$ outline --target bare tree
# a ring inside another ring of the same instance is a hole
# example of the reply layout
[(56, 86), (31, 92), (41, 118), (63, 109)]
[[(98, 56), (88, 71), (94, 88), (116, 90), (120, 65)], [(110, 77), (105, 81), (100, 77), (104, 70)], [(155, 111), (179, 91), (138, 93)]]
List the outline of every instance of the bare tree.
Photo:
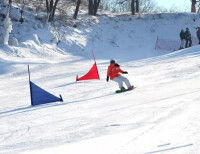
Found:
[(199, 3), (198, 6), (198, 11), (197, 12), (199, 12), (200, 8), (200, 0), (190, 0), (191, 2), (191, 12), (196, 13), (196, 8), (196, 4)]
[(198, 1), (194, 0), (191, 0), (191, 4), (192, 2), (191, 7), (191, 12), (197, 13), (196, 12), (196, 2)]
[(81, 2), (81, 0), (78, 0), (76, 6), (75, 12), (73, 18), (76, 19), (78, 14), (79, 9)]
[(155, 8), (156, 10), (156, 5), (154, 1), (152, 0), (114, 0), (111, 2), (107, 0), (103, 0), (102, 3), (104, 9), (110, 10), (114, 12), (121, 12), (132, 11), (130, 12), (134, 15), (135, 13), (144, 12), (154, 12)]
[(198, 9), (197, 13), (200, 13), (200, 1), (198, 5)]
[(52, 0), (46, 0), (46, 8), (48, 16), (48, 20), (49, 22), (53, 21), (55, 14), (56, 8), (59, 0), (54, 0), (56, 1)]
[(139, 0), (134, 1), (136, 2), (136, 13), (139, 13), (139, 9), (140, 5), (139, 4)]
[(88, 6), (88, 12), (91, 16), (92, 15), (96, 16), (98, 8), (99, 8), (100, 0), (89, 0), (88, 3), (89, 1)]
[[(114, 12), (124, 12), (129, 10), (130, 12), (130, 9), (134, 9), (132, 11), (134, 15), (135, 13), (135, 0), (112, 0), (114, 1), (103, 0), (103, 1), (102, 5), (104, 9), (110, 10)], [(134, 1), (134, 3), (130, 3), (129, 5), (129, 2), (131, 2)]]
[(12, 5), (12, 0), (9, 0), (9, 15), (11, 13)]
[(3, 26), (4, 28), (2, 38), (2, 42), (4, 45), (8, 45), (9, 37), (10, 34), (12, 30), (12, 22), (10, 18), (11, 7), (12, 5), (12, 1), (9, 1), (9, 3), (7, 7), (7, 11), (6, 16), (3, 22)]
[(139, 4), (139, 0), (131, 0), (131, 11), (134, 16), (136, 14), (134, 13), (139, 13), (139, 9), (140, 5)]
[(132, 15), (135, 15), (135, 0), (131, 0), (131, 9)]
[[(36, 14), (41, 12), (47, 12), (47, 21), (50, 22), (54, 20), (56, 15), (57, 19), (64, 19), (66, 20), (67, 13), (70, 12), (72, 8), (76, 8), (74, 15), (75, 19), (78, 14), (80, 4), (81, 2), (81, 6), (85, 8), (86, 10), (88, 5), (87, 0), (12, 0), (14, 4), (18, 6), (21, 10), (20, 11), (22, 17), (23, 15), (24, 9), (35, 11)], [(23, 23), (23, 19), (21, 17), (20, 22), (22, 21)], [(38, 19), (43, 19), (39, 17)]]
[(140, 0), (140, 5), (139, 3), (140, 7), (140, 12), (146, 13), (151, 12), (156, 12), (154, 11), (158, 8), (157, 7), (154, 1), (150, 0)]

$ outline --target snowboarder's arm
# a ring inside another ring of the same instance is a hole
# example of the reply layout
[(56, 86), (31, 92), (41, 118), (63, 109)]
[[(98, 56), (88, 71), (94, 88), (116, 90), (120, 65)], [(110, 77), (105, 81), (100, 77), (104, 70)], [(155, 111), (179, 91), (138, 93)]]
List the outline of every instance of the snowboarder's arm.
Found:
[(119, 68), (119, 72), (122, 73), (125, 71), (121, 70), (121, 68)]

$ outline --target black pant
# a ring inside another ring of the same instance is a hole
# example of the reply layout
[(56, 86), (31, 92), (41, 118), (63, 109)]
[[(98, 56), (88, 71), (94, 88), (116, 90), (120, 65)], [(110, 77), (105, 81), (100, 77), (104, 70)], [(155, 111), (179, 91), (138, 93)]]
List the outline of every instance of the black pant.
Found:
[[(192, 43), (192, 40), (190, 39), (186, 39), (185, 48), (190, 47), (191, 47)], [(188, 45), (189, 42), (189, 47)]]
[(200, 37), (198, 37), (199, 43), (200, 45)]

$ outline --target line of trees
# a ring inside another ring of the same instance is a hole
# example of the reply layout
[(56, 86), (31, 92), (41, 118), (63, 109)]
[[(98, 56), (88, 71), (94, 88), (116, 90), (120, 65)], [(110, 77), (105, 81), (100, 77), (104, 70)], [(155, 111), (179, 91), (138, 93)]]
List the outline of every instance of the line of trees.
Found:
[[(62, 15), (64, 16), (70, 8), (74, 7), (74, 13), (73, 18), (76, 20), (81, 6), (87, 8), (88, 8), (88, 14), (91, 15), (96, 16), (99, 8), (103, 10), (110, 10), (114, 12), (124, 12), (129, 11), (134, 15), (141, 12), (141, 13), (146, 12), (152, 12), (156, 10), (157, 9), (156, 4), (153, 0), (4, 0), (11, 4), (13, 3), (18, 5), (21, 9), (20, 13), (22, 17), (24, 8), (35, 8), (35, 10), (41, 10), (46, 12), (47, 14), (47, 21), (51, 22), (54, 20), (55, 14), (58, 15)], [(200, 0), (190, 0), (191, 2), (191, 12), (200, 12)], [(23, 21), (23, 19), (21, 16), (21, 21)]]

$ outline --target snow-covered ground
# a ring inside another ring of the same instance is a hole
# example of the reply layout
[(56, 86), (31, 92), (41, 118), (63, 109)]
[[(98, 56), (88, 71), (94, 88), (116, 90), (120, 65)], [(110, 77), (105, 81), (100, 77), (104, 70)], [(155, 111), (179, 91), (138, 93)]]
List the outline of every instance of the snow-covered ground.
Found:
[[(87, 16), (86, 21), (78, 22), (78, 27), (59, 28), (60, 32), (64, 34), (60, 43), (56, 47), (56, 42), (52, 41), (57, 32), (49, 30), (38, 21), (28, 21), (21, 25), (16, 23), (13, 28), (15, 36), (19, 41), (19, 46), (6, 46), (0, 45), (0, 149), (0, 154), (59, 154), (64, 153), (77, 154), (81, 153), (110, 154), (143, 154), (147, 153), (200, 154), (200, 83), (200, 45), (179, 51), (159, 51), (154, 49), (157, 36), (169, 39), (179, 39), (179, 32), (181, 28), (189, 27), (195, 36), (195, 27), (200, 25), (199, 16), (191, 14), (159, 14), (155, 15), (145, 15), (140, 18), (126, 15), (120, 16), (111, 16), (93, 17), (90, 22)], [(106, 82), (106, 73), (110, 58), (115, 58), (124, 70), (128, 71), (129, 75), (123, 75), (130, 79), (131, 83), (137, 87), (134, 91), (118, 94), (114, 93), (118, 88), (115, 82)], [(31, 107), (30, 102), (27, 68), (28, 63), (30, 65), (31, 75), (31, 80), (41, 87), (56, 95), (62, 94), (64, 101)], [(91, 50), (94, 50), (101, 80), (75, 82), (76, 75), (83, 75), (89, 70), (93, 63)]]

